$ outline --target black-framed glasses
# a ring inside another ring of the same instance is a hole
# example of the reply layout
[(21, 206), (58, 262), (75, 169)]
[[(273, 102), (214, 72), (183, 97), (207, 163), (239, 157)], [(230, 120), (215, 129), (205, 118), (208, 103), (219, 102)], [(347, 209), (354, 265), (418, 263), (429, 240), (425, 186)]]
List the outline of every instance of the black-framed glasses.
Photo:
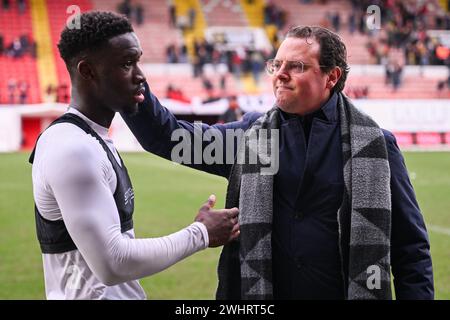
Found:
[[(289, 61), (285, 60), (269, 59), (266, 63), (266, 70), (270, 76), (276, 73), (280, 70), (284, 63), (286, 63), (285, 70), (290, 73), (297, 74), (303, 73), (305, 70), (305, 66), (312, 66), (312, 64), (307, 64), (301, 61)], [(321, 65), (317, 65), (320, 67), (326, 67), (328, 66)]]

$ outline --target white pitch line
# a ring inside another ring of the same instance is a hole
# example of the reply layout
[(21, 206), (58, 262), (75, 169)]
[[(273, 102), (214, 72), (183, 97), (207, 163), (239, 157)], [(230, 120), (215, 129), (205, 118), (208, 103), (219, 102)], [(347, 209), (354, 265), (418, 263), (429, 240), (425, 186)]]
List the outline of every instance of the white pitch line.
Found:
[(450, 236), (450, 229), (438, 226), (428, 224), (427, 227), (430, 230), (437, 233), (444, 234)]

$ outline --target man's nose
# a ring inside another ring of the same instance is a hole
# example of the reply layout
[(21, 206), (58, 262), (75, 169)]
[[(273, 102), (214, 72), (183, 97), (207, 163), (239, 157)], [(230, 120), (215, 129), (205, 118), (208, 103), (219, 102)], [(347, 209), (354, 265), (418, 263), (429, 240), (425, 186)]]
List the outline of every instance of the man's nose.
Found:
[(288, 68), (286, 68), (287, 63), (283, 63), (281, 67), (275, 72), (274, 76), (278, 79), (284, 80), (289, 79), (290, 75), (288, 71)]
[(138, 67), (137, 66), (137, 71), (135, 76), (136, 82), (141, 83), (145, 82), (146, 80), (146, 78), (144, 74), (140, 68)]

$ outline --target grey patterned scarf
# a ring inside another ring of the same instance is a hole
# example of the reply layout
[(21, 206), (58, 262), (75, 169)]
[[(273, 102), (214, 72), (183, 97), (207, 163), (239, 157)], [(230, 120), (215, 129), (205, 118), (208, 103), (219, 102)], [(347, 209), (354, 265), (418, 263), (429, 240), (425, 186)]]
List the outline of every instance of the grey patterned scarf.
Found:
[[(340, 119), (343, 160), (344, 189), (343, 202), (337, 214), (339, 229), (339, 245), (342, 263), (342, 272), (345, 284), (347, 299), (391, 299), (390, 280), (390, 240), (391, 216), (390, 171), (383, 132), (372, 119), (355, 108), (347, 97), (339, 92), (338, 105)], [(261, 174), (261, 169), (267, 165), (266, 159), (271, 155), (266, 153), (264, 161), (254, 164), (242, 163), (238, 159), (232, 169), (229, 179), (226, 201), (226, 208), (239, 206), (240, 210), (239, 220), (241, 231), (239, 239), (225, 246), (220, 257), (218, 268), (219, 283), (216, 295), (217, 299), (273, 299), (272, 274), (272, 250), (271, 245), (273, 202), (273, 175)], [(261, 129), (279, 129), (279, 110), (275, 107), (259, 118), (246, 133), (246, 137), (238, 151), (237, 158), (248, 160), (253, 150), (251, 137), (257, 137)]]

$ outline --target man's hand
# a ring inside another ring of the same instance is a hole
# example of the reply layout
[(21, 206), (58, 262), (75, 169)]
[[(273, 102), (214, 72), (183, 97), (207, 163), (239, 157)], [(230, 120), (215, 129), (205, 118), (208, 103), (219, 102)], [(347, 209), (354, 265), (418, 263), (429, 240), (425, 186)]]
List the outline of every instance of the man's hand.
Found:
[(195, 220), (204, 224), (208, 230), (209, 242), (209, 247), (217, 247), (225, 244), (232, 240), (236, 239), (239, 235), (238, 213), (239, 213), (238, 208), (215, 210), (211, 209), (215, 206), (216, 199), (215, 195), (211, 195), (208, 200), (200, 209), (195, 219)]

